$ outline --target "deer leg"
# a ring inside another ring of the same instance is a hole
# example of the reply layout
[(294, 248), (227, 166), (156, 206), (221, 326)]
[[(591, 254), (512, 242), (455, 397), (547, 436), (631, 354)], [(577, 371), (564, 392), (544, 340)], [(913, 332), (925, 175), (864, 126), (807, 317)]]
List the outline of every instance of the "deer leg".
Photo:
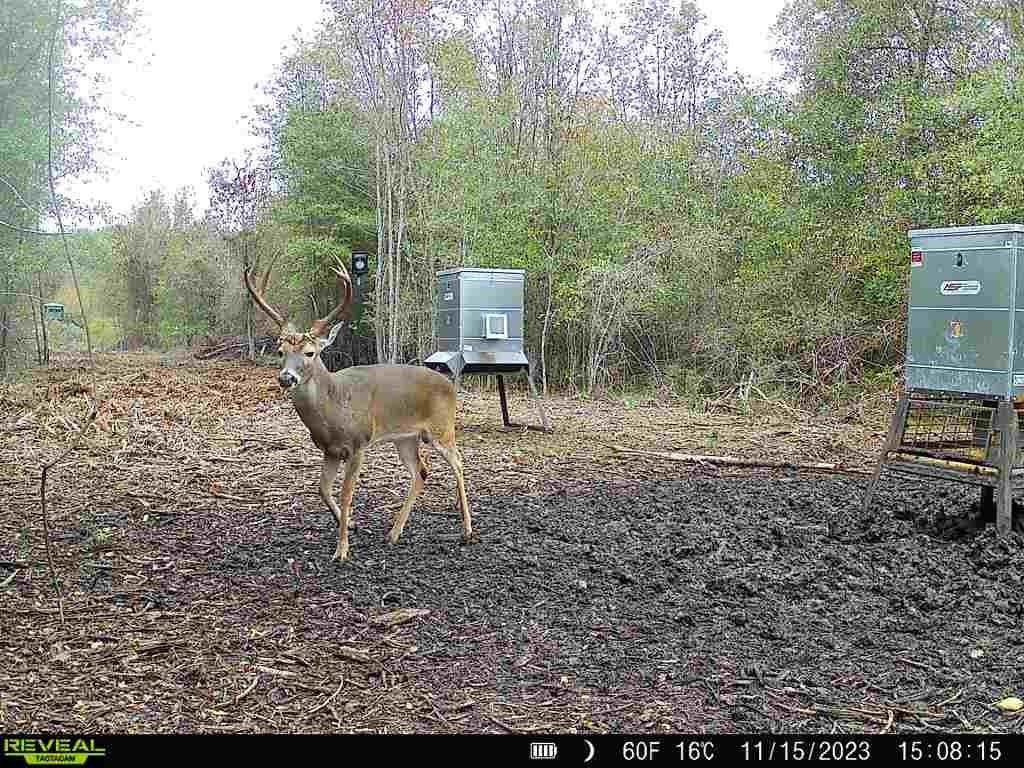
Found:
[(325, 455), (321, 473), (320, 486), (320, 494), (322, 499), (334, 516), (336, 523), (340, 525), (341, 521), (341, 512), (337, 504), (333, 498), (333, 488), (341, 463), (339, 458)]
[(397, 544), (406, 524), (416, 499), (422, 491), (427, 474), (426, 468), (419, 455), (418, 437), (414, 437), (394, 443), (403, 463), (411, 474), (410, 486), (404, 503), (395, 518), (393, 526), (389, 533), (388, 538), (389, 543), (393, 545)]
[(364, 449), (357, 449), (352, 451), (348, 461), (342, 487), (342, 495), (341, 508), (339, 516), (339, 538), (337, 548), (333, 560), (346, 560), (348, 556), (349, 546), (348, 538), (350, 513), (355, 483), (363, 462), (364, 454)]
[(442, 442), (431, 437), (430, 441), (433, 448), (439, 452), (451, 467), (456, 479), (459, 503), (462, 514), (463, 530), (463, 542), (468, 543), (474, 540), (470, 510), (465, 489), (462, 459), (453, 437), (449, 437)]

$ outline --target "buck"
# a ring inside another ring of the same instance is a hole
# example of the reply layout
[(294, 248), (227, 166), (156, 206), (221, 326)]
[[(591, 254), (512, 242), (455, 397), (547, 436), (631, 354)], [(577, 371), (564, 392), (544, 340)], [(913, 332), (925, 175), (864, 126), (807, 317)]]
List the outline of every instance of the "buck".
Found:
[[(355, 366), (329, 373), (321, 358), (322, 351), (334, 341), (352, 300), (351, 280), (340, 260), (335, 270), (344, 293), (343, 301), (303, 333), (263, 298), (271, 272), (268, 268), (259, 290), (255, 288), (250, 270), (244, 272), (245, 285), (255, 302), (280, 328), (277, 351), (282, 363), (277, 382), (286, 391), (317, 448), (324, 454), (319, 493), (338, 524), (338, 542), (333, 561), (347, 560), (349, 551), (349, 531), (354, 487), (368, 449), (380, 443), (392, 442), (412, 477), (407, 496), (396, 515), (387, 539), (392, 546), (398, 543), (415, 502), (423, 490), (428, 470), (420, 455), (419, 442), (432, 446), (447, 462), (454, 473), (462, 519), (463, 541), (469, 543), (474, 538), (460, 452), (456, 444), (456, 388), (444, 375), (421, 366), (390, 364)], [(339, 508), (332, 492), (342, 461), (346, 465)]]

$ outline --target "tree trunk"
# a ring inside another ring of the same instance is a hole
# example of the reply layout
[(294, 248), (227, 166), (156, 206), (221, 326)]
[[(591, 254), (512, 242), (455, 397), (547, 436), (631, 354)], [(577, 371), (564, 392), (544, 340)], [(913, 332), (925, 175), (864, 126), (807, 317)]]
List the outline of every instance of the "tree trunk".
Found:
[(382, 362), (386, 359), (385, 346), (385, 328), (382, 310), (384, 306), (384, 295), (385, 275), (389, 258), (390, 248), (386, 235), (384, 225), (383, 196), (381, 174), (381, 139), (378, 132), (375, 142), (375, 151), (376, 171), (375, 176), (377, 232), (378, 251), (375, 293), (376, 302), (375, 342), (376, 340), (377, 361)]
[(388, 291), (387, 314), (385, 319), (387, 323), (387, 330), (385, 334), (387, 359), (390, 363), (394, 361), (394, 347), (393, 324), (395, 305), (395, 290), (396, 262), (394, 230), (394, 206), (395, 200), (393, 180), (393, 168), (390, 145), (386, 145), (385, 150), (385, 179), (386, 209), (386, 235), (388, 246), (388, 274), (387, 287)]
[[(248, 351), (248, 358), (250, 362), (255, 362), (255, 328), (254, 305), (253, 301), (250, 296), (247, 302), (246, 323), (246, 327)], [(251, 254), (250, 252), (248, 238), (243, 236), (244, 261), (247, 272), (249, 267)]]
[(8, 311), (9, 305), (6, 300), (3, 305), (2, 313), (0, 311), (0, 374), (6, 379), (8, 368), (8, 319), (9, 315)]
[(547, 363), (546, 350), (549, 332), (552, 307), (553, 277), (553, 266), (549, 261), (547, 272), (547, 303), (541, 341), (540, 365), (541, 365), (542, 390), (545, 397), (548, 396)]
[(41, 320), (40, 324), (42, 333), (42, 365), (48, 365), (50, 360), (50, 352), (48, 338), (48, 329), (46, 324), (45, 311), (42, 305), (43, 287), (41, 273), (37, 275), (37, 292), (40, 297), (40, 314)]
[(392, 310), (392, 318), (391, 363), (398, 363), (400, 341), (401, 276), (402, 264), (401, 265), (402, 249), (406, 219), (405, 200), (406, 196), (405, 181), (405, 172), (401, 155), (403, 153), (400, 147), (399, 171), (398, 226), (395, 247), (395, 272), (393, 277), (394, 289), (394, 302)]
[(34, 300), (29, 300), (30, 308), (32, 312), (32, 319), (35, 343), (37, 354), (37, 364), (41, 366), (43, 361), (41, 341), (39, 327), (39, 323), (44, 320), (44, 311), (41, 303), (39, 309), (39, 318), (37, 322), (36, 303)]

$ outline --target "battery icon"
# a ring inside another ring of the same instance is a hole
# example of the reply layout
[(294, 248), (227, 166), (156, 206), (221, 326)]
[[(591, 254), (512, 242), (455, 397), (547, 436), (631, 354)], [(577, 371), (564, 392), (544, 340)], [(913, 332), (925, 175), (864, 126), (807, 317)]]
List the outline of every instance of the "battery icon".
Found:
[(531, 742), (530, 747), (530, 760), (554, 760), (557, 756), (557, 744), (549, 742)]

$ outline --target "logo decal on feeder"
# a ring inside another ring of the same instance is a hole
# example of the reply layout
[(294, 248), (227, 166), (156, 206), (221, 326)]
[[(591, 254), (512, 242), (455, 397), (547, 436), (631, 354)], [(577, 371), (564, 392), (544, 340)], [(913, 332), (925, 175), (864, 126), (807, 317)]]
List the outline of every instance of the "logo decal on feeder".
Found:
[(951, 338), (956, 339), (962, 338), (963, 334), (962, 322), (955, 320), (950, 322), (950, 329), (949, 334)]
[(941, 285), (940, 290), (942, 294), (947, 296), (962, 295), (978, 295), (981, 291), (981, 285), (980, 281), (944, 281)]
[(923, 252), (919, 251), (912, 251), (911, 256), (911, 267), (919, 267), (923, 266), (924, 262), (924, 256)]

